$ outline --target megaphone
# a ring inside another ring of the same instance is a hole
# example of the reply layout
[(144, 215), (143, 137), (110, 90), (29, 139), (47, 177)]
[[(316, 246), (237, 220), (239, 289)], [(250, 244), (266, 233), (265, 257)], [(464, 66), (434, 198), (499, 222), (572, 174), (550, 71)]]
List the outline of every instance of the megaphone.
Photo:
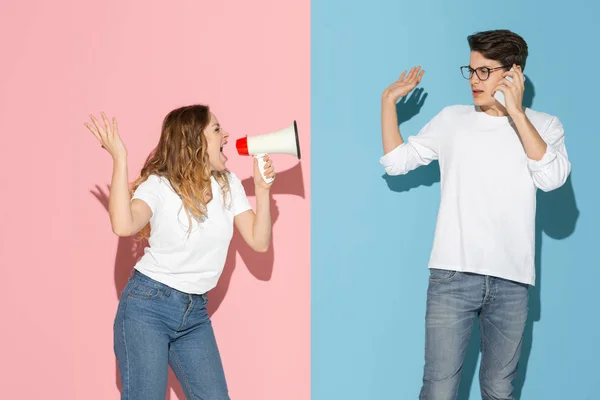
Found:
[(258, 159), (259, 169), (264, 180), (268, 183), (272, 182), (274, 178), (266, 178), (264, 171), (264, 160), (261, 158), (268, 154), (287, 154), (295, 156), (299, 159), (301, 158), (298, 134), (297, 124), (295, 120), (289, 127), (265, 134), (254, 136), (241, 138), (236, 141), (236, 148), (239, 155), (251, 155)]

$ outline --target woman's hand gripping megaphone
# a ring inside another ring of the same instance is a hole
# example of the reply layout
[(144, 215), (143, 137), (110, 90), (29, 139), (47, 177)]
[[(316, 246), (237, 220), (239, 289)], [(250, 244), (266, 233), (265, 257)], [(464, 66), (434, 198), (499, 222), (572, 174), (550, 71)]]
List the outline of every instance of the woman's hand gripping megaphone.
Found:
[(262, 153), (260, 154), (255, 154), (254, 159), (255, 173), (254, 171), (255, 180), (254, 181), (256, 186), (262, 187), (266, 189), (270, 187), (275, 178), (275, 173), (274, 169), (272, 165), (272, 161), (266, 153)]

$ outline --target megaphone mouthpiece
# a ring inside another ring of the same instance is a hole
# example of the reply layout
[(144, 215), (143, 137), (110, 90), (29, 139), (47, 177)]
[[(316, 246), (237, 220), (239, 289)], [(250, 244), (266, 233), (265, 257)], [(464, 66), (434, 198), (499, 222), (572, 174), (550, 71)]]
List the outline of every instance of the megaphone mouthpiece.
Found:
[(245, 137), (236, 140), (236, 148), (237, 150), (239, 155), (249, 155), (248, 148), (247, 137)]

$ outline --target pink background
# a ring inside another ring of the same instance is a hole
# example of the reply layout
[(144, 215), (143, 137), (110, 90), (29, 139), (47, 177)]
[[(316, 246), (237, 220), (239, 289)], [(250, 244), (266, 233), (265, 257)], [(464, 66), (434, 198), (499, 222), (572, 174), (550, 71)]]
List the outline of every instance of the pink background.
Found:
[[(120, 131), (129, 152), (130, 180), (136, 177), (146, 157), (158, 140), (162, 118), (173, 108), (192, 103), (208, 103), (231, 136), (228, 149), (229, 167), (243, 179), (252, 177), (252, 159), (235, 154), (234, 139), (280, 129), (297, 120), (301, 138), (302, 161), (286, 155), (273, 155), (278, 176), (273, 188), (275, 222), (271, 252), (254, 255), (235, 235), (224, 275), (218, 289), (209, 295), (209, 304), (233, 399), (309, 399), (310, 299), (309, 275), (310, 123), (310, 14), (309, 1), (115, 1), (37, 1), (1, 2), (0, 44), (3, 51), (0, 66), (0, 158), (1, 212), (0, 235), (1, 300), (2, 308), (0, 392), (1, 399), (118, 399), (119, 391), (111, 328), (119, 296), (135, 259), (131, 240), (113, 236), (103, 199), (111, 176), (112, 160), (82, 123), (103, 111), (118, 118)], [(171, 375), (167, 399), (185, 398)]]

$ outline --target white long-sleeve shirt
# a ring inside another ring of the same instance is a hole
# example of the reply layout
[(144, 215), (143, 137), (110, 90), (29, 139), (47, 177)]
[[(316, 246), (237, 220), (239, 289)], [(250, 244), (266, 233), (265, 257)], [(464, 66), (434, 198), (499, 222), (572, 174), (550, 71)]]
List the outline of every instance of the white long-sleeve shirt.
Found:
[(401, 175), (438, 159), (441, 175), (441, 199), (429, 267), (494, 276), (531, 285), (535, 285), (535, 230), (536, 190), (551, 191), (563, 185), (571, 171), (564, 140), (564, 130), (558, 118), (526, 108), (526, 115), (547, 144), (547, 151), (541, 160), (537, 161), (528, 158), (509, 117), (493, 117), (470, 105), (458, 105), (445, 108), (423, 127), (417, 135), (408, 137), (406, 141), (379, 159), (388, 175)]

